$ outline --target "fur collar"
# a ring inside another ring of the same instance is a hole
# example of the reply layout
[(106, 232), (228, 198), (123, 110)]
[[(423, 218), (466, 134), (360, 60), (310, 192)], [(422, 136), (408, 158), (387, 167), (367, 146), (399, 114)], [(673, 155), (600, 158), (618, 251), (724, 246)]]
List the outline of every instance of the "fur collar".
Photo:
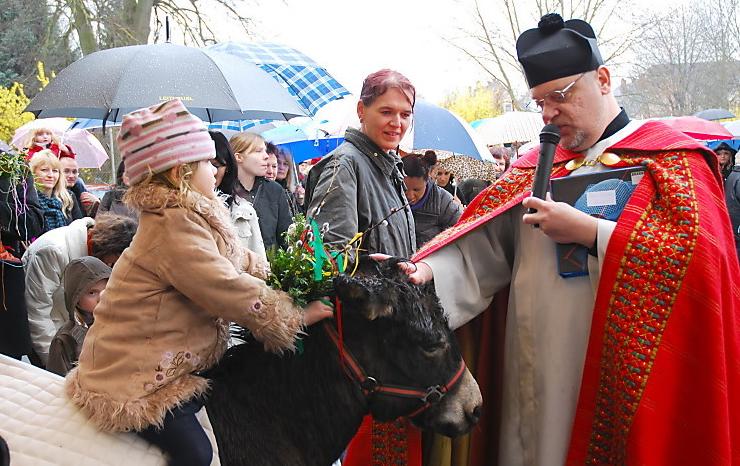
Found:
[(218, 232), (223, 239), (225, 247), (224, 255), (229, 259), (237, 270), (241, 270), (244, 255), (234, 227), (231, 221), (230, 214), (225, 203), (225, 197), (210, 198), (192, 190), (187, 192), (184, 197), (179, 195), (178, 191), (161, 185), (151, 183), (144, 186), (137, 186), (129, 190), (126, 197), (126, 203), (129, 207), (138, 209), (142, 212), (160, 212), (165, 209), (180, 208), (190, 210), (204, 218), (212, 228)]

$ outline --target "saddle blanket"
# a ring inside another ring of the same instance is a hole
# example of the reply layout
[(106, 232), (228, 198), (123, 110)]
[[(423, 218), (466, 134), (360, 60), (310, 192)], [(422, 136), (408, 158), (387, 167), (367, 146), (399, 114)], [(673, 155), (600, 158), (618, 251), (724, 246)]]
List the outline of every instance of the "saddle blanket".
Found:
[[(16, 466), (165, 466), (167, 461), (159, 449), (132, 433), (111, 434), (97, 430), (84, 414), (68, 401), (64, 393), (64, 378), (25, 363), (0, 355), (0, 434), (9, 445), (11, 465)], [(214, 456), (211, 465), (220, 466), (214, 433), (204, 407), (196, 414), (213, 445)]]

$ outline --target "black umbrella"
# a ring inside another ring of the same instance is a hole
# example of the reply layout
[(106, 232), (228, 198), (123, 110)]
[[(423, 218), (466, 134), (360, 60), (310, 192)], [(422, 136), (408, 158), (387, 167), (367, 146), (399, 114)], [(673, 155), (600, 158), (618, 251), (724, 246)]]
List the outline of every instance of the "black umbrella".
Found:
[(105, 121), (120, 121), (123, 115), (137, 109), (175, 98), (181, 99), (191, 112), (206, 121), (220, 121), (234, 119), (287, 119), (305, 113), (288, 91), (258, 66), (231, 58), (223, 53), (165, 43), (114, 48), (93, 53), (69, 65), (38, 94), (33, 99), (26, 110), (34, 113), (38, 118), (55, 117), (71, 117), (101, 119)]
[(733, 113), (727, 110), (723, 109), (711, 108), (713, 109), (709, 109), (703, 110), (694, 114), (696, 117), (711, 121), (721, 120), (723, 119), (734, 118), (735, 116)]

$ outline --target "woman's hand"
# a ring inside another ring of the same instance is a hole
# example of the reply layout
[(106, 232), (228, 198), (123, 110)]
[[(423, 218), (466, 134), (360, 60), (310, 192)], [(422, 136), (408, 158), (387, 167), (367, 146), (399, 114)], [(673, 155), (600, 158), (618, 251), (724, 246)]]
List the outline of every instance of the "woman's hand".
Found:
[[(426, 263), (422, 261), (418, 262), (404, 261), (398, 262), (398, 267), (407, 275), (412, 283), (419, 285), (426, 283), (433, 279), (433, 272), (430, 266)], [(384, 261), (391, 257), (388, 255), (379, 253), (369, 254), (370, 258), (377, 261)]]
[(326, 318), (333, 317), (333, 306), (326, 304), (330, 302), (328, 298), (323, 298), (325, 299), (310, 302), (307, 306), (304, 307), (304, 323), (306, 326), (310, 326)]
[(303, 204), (305, 197), (305, 188), (301, 185), (300, 184), (295, 188), (294, 193), (295, 197), (298, 204), (303, 205)]
[(541, 231), (558, 243), (577, 243), (589, 248), (593, 246), (597, 237), (598, 220), (578, 210), (566, 203), (553, 201), (548, 192), (546, 201), (533, 197), (525, 198), (522, 204), (526, 208), (534, 208), (538, 212), (523, 214), (523, 223), (532, 225), (538, 224)]

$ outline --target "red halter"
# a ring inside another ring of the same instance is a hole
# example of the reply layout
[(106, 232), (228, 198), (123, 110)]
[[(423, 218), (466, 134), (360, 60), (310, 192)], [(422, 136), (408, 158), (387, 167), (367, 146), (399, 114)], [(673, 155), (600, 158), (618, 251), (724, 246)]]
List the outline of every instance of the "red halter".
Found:
[[(330, 323), (325, 320), (324, 325), (326, 331), (338, 349), (341, 361), (348, 376), (358, 384), (366, 397), (376, 394), (419, 400), (423, 405), (406, 416), (413, 418), (443, 399), (445, 395), (459, 383), (466, 367), (462, 358), (458, 368), (452, 377), (444, 385), (434, 385), (424, 389), (386, 384), (381, 384), (376, 378), (368, 376), (348, 349), (344, 347), (341, 337)], [(337, 324), (341, 332), (341, 320), (337, 319)]]

